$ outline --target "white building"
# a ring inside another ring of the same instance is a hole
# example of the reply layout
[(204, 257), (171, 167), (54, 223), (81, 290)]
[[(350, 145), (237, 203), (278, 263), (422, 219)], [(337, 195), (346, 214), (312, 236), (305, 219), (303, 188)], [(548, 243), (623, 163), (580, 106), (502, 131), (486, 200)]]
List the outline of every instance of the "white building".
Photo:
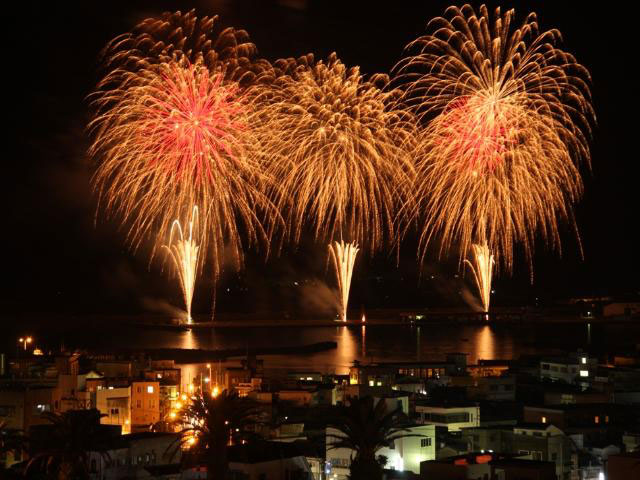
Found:
[(480, 427), (480, 407), (475, 404), (435, 404), (425, 403), (423, 404), (417, 404), (415, 408), (416, 413), (420, 415), (420, 423), (433, 425), (442, 427), (446, 427), (450, 431), (458, 431), (464, 428)]
[[(435, 425), (418, 425), (409, 428), (407, 433), (409, 436), (395, 440), (393, 446), (381, 448), (376, 455), (386, 457), (387, 461), (385, 468), (393, 469), (401, 471), (409, 471), (420, 474), (420, 462), (435, 459)], [(327, 450), (326, 455), (327, 465), (326, 470), (327, 478), (331, 480), (344, 480), (348, 479), (350, 464), (355, 452), (349, 449), (339, 448), (335, 449), (331, 448), (331, 444), (336, 441), (336, 437), (342, 436), (340, 432), (332, 428), (326, 428), (326, 435)]]

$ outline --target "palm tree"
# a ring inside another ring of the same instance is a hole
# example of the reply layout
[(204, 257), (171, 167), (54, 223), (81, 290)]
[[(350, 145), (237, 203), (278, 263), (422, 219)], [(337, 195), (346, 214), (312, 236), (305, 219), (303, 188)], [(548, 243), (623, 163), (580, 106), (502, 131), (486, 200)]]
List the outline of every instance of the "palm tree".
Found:
[(258, 404), (247, 398), (242, 398), (234, 391), (224, 390), (215, 397), (205, 393), (194, 396), (190, 404), (186, 405), (181, 413), (180, 420), (186, 426), (181, 430), (178, 445), (183, 448), (188, 448), (200, 454), (207, 460), (207, 479), (225, 480), (228, 473), (228, 446), (238, 443), (253, 435), (249, 427), (257, 424), (260, 411)]
[(34, 470), (39, 470), (51, 476), (55, 475), (58, 480), (85, 479), (89, 477), (89, 462), (90, 452), (97, 452), (106, 457), (109, 442), (113, 437), (100, 423), (101, 414), (98, 410), (73, 410), (58, 414), (47, 412), (41, 416), (50, 422), (50, 425), (40, 425), (34, 428), (32, 435), (32, 457), (26, 468), (27, 473)]
[(352, 399), (348, 407), (343, 407), (334, 418), (329, 419), (327, 426), (336, 429), (339, 433), (328, 436), (327, 444), (330, 449), (346, 448), (353, 451), (350, 468), (350, 480), (378, 480), (382, 479), (384, 461), (381, 457), (376, 457), (376, 453), (382, 448), (393, 444), (396, 439), (412, 436), (407, 428), (408, 422), (406, 417), (399, 408), (388, 413), (385, 401), (381, 398), (375, 405), (372, 397), (363, 397), (356, 399)]

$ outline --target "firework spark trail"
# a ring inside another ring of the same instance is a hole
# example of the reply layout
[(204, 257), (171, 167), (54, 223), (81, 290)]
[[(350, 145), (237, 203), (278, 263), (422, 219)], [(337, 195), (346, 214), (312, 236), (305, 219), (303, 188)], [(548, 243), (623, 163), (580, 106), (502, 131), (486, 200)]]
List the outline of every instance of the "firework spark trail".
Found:
[(484, 5), (478, 13), (470, 6), (447, 8), (444, 18), (436, 18), (428, 24), (431, 32), (408, 45), (407, 56), (394, 67), (394, 82), (405, 89), (404, 100), (427, 127), (420, 137), (416, 152), (416, 181), (413, 217), (420, 220), (420, 257), (423, 261), (428, 246), (436, 237), (441, 240), (440, 255), (457, 244), (461, 260), (473, 243), (487, 246), (499, 266), (511, 271), (514, 244), (522, 244), (530, 266), (535, 236), (539, 234), (551, 247), (560, 251), (558, 225), (563, 219), (575, 225), (572, 209), (581, 196), (583, 187), (578, 168), (580, 162), (590, 163), (588, 140), (595, 117), (591, 104), (588, 71), (576, 62), (573, 56), (554, 46), (561, 38), (557, 29), (539, 33), (535, 14), (530, 14), (519, 28), (512, 28), (514, 10), (502, 14), (498, 8), (492, 18)]
[(489, 311), (491, 290), (491, 286), (494, 263), (494, 258), (486, 244), (472, 244), (472, 260), (465, 259), (465, 263), (469, 266), (473, 274), (474, 278), (481, 300), (484, 314)]
[(106, 49), (108, 72), (92, 98), (96, 113), (89, 127), (95, 137), (90, 152), (99, 162), (94, 182), (103, 209), (110, 215), (118, 215), (127, 229), (129, 242), (135, 250), (148, 238), (162, 240), (168, 237), (174, 219), (187, 217), (193, 205), (200, 206), (199, 262), (201, 267), (207, 248), (213, 253), (214, 280), (222, 269), (225, 246), (230, 249), (237, 265), (241, 265), (244, 237), (250, 243), (263, 242), (268, 250), (274, 225), (280, 221), (279, 213), (264, 193), (268, 180), (247, 146), (256, 144), (249, 137), (248, 118), (251, 107), (246, 98), (243, 86), (255, 78), (255, 72), (265, 70), (266, 63), (255, 59), (255, 47), (247, 41), (246, 32), (227, 28), (215, 36), (216, 17), (199, 19), (192, 12), (183, 15), (178, 12), (142, 22), (132, 33), (117, 38)]
[(348, 302), (353, 270), (357, 254), (359, 250), (358, 245), (353, 243), (347, 243), (343, 241), (336, 241), (329, 245), (330, 254), (335, 269), (339, 290), (341, 310), (340, 317), (343, 322), (347, 321)]
[(174, 220), (171, 229), (168, 244), (162, 246), (167, 250), (168, 254), (172, 261), (177, 273), (184, 300), (188, 323), (192, 323), (191, 310), (195, 284), (198, 271), (198, 257), (200, 249), (197, 240), (199, 234), (198, 215), (198, 207), (194, 205), (190, 219), (188, 222), (188, 237), (185, 237), (183, 229), (178, 219)]
[[(194, 10), (187, 12), (165, 12), (159, 17), (148, 18), (136, 25), (132, 32), (118, 36), (107, 45), (104, 54), (107, 66), (113, 70), (103, 80), (103, 85), (113, 84), (120, 85), (123, 71), (136, 72), (141, 66), (148, 67), (155, 64), (170, 63), (175, 61), (203, 65), (212, 73), (223, 75), (225, 80), (230, 80), (245, 86), (251, 84), (260, 75), (273, 71), (274, 67), (267, 61), (258, 57), (257, 47), (250, 41), (248, 33), (244, 30), (231, 27), (223, 28), (218, 16), (197, 18)], [(290, 63), (291, 58), (280, 62)]]
[(412, 181), (412, 166), (407, 145), (415, 138), (415, 122), (413, 116), (397, 104), (399, 91), (380, 88), (388, 83), (388, 78), (381, 74), (365, 80), (357, 68), (348, 68), (332, 53), (327, 62), (295, 61), (285, 64), (283, 69), (290, 73), (266, 82), (258, 82), (247, 93), (256, 109), (250, 121), (268, 176), (278, 179), (277, 189), (269, 193), (284, 214), (292, 239), (297, 243), (304, 228), (309, 225), (316, 236), (331, 241), (339, 237), (363, 245), (370, 251), (380, 248), (385, 240), (393, 236), (393, 224), (397, 204), (406, 201)]

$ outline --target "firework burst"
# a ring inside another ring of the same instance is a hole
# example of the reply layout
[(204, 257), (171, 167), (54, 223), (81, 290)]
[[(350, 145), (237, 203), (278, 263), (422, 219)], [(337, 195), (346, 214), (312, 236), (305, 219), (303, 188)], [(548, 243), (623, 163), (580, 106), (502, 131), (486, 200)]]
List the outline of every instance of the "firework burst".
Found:
[(519, 28), (512, 28), (514, 10), (502, 14), (498, 8), (492, 18), (484, 5), (477, 14), (470, 5), (447, 8), (444, 17), (432, 20), (427, 28), (432, 32), (407, 45), (408, 56), (394, 67), (395, 79), (405, 90), (404, 100), (426, 126), (419, 139), (416, 156), (415, 216), (421, 219), (420, 256), (423, 260), (426, 249), (435, 236), (441, 240), (440, 254), (457, 244), (462, 259), (477, 243), (493, 254), (500, 265), (508, 270), (512, 268), (514, 243), (522, 244), (530, 263), (535, 235), (539, 233), (552, 248), (560, 249), (558, 226), (561, 219), (573, 223), (572, 208), (583, 192), (578, 167), (581, 162), (590, 163), (588, 140), (595, 117), (590, 101), (589, 74), (573, 57), (556, 46), (561, 37), (557, 29), (539, 33), (535, 14), (530, 14)]
[(316, 236), (332, 241), (335, 237), (364, 245), (372, 251), (380, 247), (387, 233), (391, 234), (396, 206), (401, 199), (408, 198), (412, 171), (407, 145), (414, 137), (414, 118), (405, 110), (397, 108), (397, 91), (384, 91), (380, 86), (386, 85), (387, 77), (379, 75), (369, 79), (364, 79), (357, 68), (347, 68), (333, 53), (327, 61), (308, 65), (308, 61), (291, 61), (280, 67), (291, 74), (278, 76), (271, 82), (260, 82), (248, 92), (256, 109), (251, 122), (268, 175), (278, 179), (278, 190), (272, 191), (274, 200), (284, 214), (294, 241), (298, 241), (304, 226), (310, 225)]
[(104, 78), (103, 84), (115, 83), (120, 86), (122, 70), (134, 72), (153, 64), (169, 63), (175, 61), (204, 65), (210, 72), (223, 75), (225, 80), (232, 80), (244, 86), (249, 84), (255, 80), (256, 75), (274, 70), (269, 62), (259, 58), (256, 46), (251, 42), (248, 33), (244, 30), (231, 27), (222, 27), (218, 16), (197, 18), (194, 9), (186, 13), (178, 12), (167, 12), (158, 18), (147, 18), (136, 26), (133, 31), (117, 37), (107, 45), (104, 53), (107, 66), (114, 70)]
[[(241, 233), (245, 233), (249, 241), (264, 241), (268, 245), (270, 234), (268, 225), (277, 218), (277, 213), (263, 193), (265, 177), (247, 147), (249, 142), (248, 116), (250, 107), (239, 83), (230, 79), (221, 55), (216, 57), (208, 42), (204, 42), (201, 53), (178, 50), (186, 47), (184, 37), (180, 37), (174, 49), (163, 43), (157, 56), (141, 57), (142, 47), (151, 41), (143, 34), (115, 42), (110, 48), (116, 50), (109, 63), (118, 62), (125, 66), (110, 71), (93, 98), (97, 113), (90, 127), (95, 136), (91, 151), (100, 161), (94, 180), (103, 206), (109, 214), (118, 214), (127, 226), (129, 239), (135, 249), (147, 237), (166, 239), (174, 219), (187, 217), (193, 205), (200, 205), (200, 237), (197, 242), (201, 249), (211, 248), (214, 258), (214, 277), (218, 275), (223, 261), (225, 244), (229, 246), (238, 262), (242, 257)], [(138, 48), (126, 51), (135, 37)]]

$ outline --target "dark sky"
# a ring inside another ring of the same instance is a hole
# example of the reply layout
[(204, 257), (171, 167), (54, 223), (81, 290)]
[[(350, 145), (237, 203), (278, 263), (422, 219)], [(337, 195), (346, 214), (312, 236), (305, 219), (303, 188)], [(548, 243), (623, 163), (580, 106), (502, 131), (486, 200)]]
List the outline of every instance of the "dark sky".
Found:
[[(2, 238), (4, 285), (0, 295), (4, 315), (22, 312), (128, 313), (157, 309), (167, 302), (180, 305), (176, 285), (143, 255), (134, 255), (125, 248), (123, 235), (116, 224), (95, 219), (96, 203), (90, 187), (91, 165), (85, 154), (88, 142), (84, 129), (89, 115), (86, 99), (98, 80), (99, 52), (108, 40), (131, 29), (140, 19), (169, 10), (196, 8), (200, 15), (220, 14), (224, 24), (247, 29), (262, 55), (270, 60), (312, 52), (321, 59), (335, 50), (347, 65), (360, 65), (363, 73), (387, 72), (400, 57), (404, 45), (422, 33), (428, 19), (442, 13), (452, 1), (408, 1), (378, 2), (309, 0), (305, 9), (291, 9), (266, 0), (166, 2), (156, 1), (111, 0), (103, 2), (18, 2), (4, 18), (11, 34), (5, 43), (8, 67), (4, 69), (6, 113), (11, 125), (7, 139), (12, 147), (3, 153), (4, 187), (2, 192), (6, 213)], [(539, 243), (534, 263), (535, 277), (531, 286), (527, 265), (520, 260), (512, 277), (502, 275), (495, 283), (497, 304), (528, 301), (537, 296), (552, 298), (582, 294), (639, 292), (638, 234), (631, 231), (638, 222), (638, 177), (631, 172), (637, 161), (637, 115), (627, 113), (633, 111), (637, 58), (635, 13), (609, 7), (601, 2), (553, 1), (504, 1), (503, 7), (516, 6), (519, 20), (534, 8), (543, 29), (557, 27), (563, 32), (565, 48), (592, 72), (594, 101), (598, 119), (592, 151), (592, 171), (584, 170), (586, 193), (576, 212), (585, 254), (584, 262), (580, 257), (575, 237), (569, 228), (562, 228), (563, 257), (550, 253)], [(220, 282), (219, 311), (294, 310), (327, 292), (320, 281), (334, 282), (326, 268), (326, 246), (308, 239), (296, 250), (265, 262), (260, 254), (248, 254), (246, 271), (241, 275), (229, 273)], [(352, 305), (396, 307), (459, 304), (462, 282), (456, 278), (456, 261), (429, 261), (419, 284), (414, 242), (410, 237), (402, 248), (399, 268), (393, 254), (361, 258), (354, 277)], [(196, 294), (196, 311), (206, 312), (210, 303), (209, 282), (205, 278)], [(317, 280), (304, 293), (293, 287), (293, 281)]]

